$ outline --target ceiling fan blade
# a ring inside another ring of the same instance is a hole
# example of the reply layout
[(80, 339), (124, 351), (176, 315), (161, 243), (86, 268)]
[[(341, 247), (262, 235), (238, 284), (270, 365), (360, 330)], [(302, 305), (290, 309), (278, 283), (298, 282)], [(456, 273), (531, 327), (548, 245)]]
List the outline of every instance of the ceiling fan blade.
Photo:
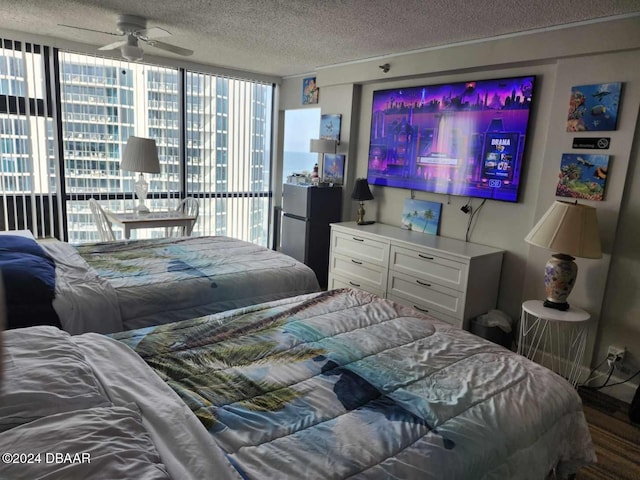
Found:
[(191, 50), (187, 49), (155, 40), (150, 40), (145, 42), (151, 46), (171, 52), (180, 55), (185, 56), (189, 56), (195, 53)]
[(58, 26), (60, 26), (75, 29), (92, 32), (106, 34), (116, 36), (122, 36), (122, 34), (116, 33), (97, 30), (86, 28), (75, 26), (70, 25), (58, 24)]
[(171, 33), (161, 28), (157, 27), (153, 27), (145, 29), (136, 32), (136, 36), (144, 40), (148, 40), (157, 38), (161, 38), (171, 36)]
[(98, 50), (112, 50), (118, 48), (122, 46), (127, 45), (127, 41), (126, 39), (124, 40), (118, 41), (104, 46), (99, 48)]

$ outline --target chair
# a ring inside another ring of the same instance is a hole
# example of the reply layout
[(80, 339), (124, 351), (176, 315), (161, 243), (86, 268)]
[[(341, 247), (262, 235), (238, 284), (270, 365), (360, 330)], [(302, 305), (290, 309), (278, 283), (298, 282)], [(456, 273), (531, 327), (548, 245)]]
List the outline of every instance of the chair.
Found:
[(116, 239), (111, 227), (111, 223), (108, 219), (103, 209), (94, 198), (89, 199), (89, 204), (98, 232), (101, 241), (115, 241)]
[[(194, 225), (197, 220), (199, 212), (199, 204), (198, 200), (192, 197), (184, 198), (176, 209), (176, 211), (183, 213), (187, 215), (196, 217), (193, 223)], [(178, 237), (187, 236), (188, 229), (185, 227), (171, 227), (166, 229), (166, 237)]]

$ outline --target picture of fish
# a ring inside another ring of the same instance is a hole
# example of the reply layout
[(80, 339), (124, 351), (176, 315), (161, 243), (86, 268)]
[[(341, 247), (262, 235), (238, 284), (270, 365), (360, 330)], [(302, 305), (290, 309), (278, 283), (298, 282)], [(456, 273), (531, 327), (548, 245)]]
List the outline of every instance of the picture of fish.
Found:
[(597, 178), (605, 180), (607, 176), (607, 167), (604, 167), (600, 166), (596, 168), (596, 171), (594, 175)]
[(577, 162), (588, 167), (593, 167), (594, 165), (586, 160), (581, 156), (577, 156)]
[(586, 154), (562, 154), (558, 183), (556, 191), (557, 196), (599, 201), (603, 200), (610, 156), (608, 155)]
[(575, 86), (571, 90), (566, 128), (567, 132), (588, 131), (609, 131), (617, 129), (617, 118), (622, 86), (622, 82)]

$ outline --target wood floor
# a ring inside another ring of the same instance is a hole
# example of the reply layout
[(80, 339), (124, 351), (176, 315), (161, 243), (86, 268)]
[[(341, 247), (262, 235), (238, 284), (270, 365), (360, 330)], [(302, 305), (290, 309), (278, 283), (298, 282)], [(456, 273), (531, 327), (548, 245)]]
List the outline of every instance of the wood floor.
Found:
[(588, 422), (599, 463), (580, 469), (575, 480), (640, 480), (640, 426), (631, 424), (628, 414), (629, 405), (597, 391), (580, 389), (579, 392), (583, 400), (584, 412)]

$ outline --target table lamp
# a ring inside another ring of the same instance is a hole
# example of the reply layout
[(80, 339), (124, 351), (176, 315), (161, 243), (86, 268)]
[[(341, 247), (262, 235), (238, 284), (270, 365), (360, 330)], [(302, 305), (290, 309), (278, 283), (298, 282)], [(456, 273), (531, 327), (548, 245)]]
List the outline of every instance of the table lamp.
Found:
[(602, 257), (597, 219), (596, 208), (590, 206), (560, 201), (555, 201), (525, 238), (526, 243), (549, 249), (555, 252), (545, 266), (545, 275), (546, 299), (543, 306), (560, 310), (567, 310), (569, 306), (567, 299), (575, 283), (578, 269), (573, 257), (591, 258), (593, 259)]
[(326, 153), (331, 153), (335, 154), (337, 147), (337, 140), (321, 139), (310, 139), (310, 152), (315, 153), (322, 153), (322, 164), (319, 169), (319, 174), (321, 177), (324, 170), (324, 157)]
[(160, 173), (160, 167), (157, 150), (156, 142), (152, 139), (130, 136), (127, 142), (120, 167), (124, 171), (139, 172), (138, 180), (135, 183), (135, 192), (139, 202), (136, 210), (140, 213), (149, 213), (149, 209), (146, 207), (145, 202), (149, 187), (148, 183), (145, 179), (143, 173)]
[(359, 201), (358, 216), (357, 225), (367, 225), (374, 224), (376, 221), (365, 221), (364, 218), (365, 212), (364, 205), (364, 201), (368, 200), (372, 200), (374, 198), (371, 192), (366, 178), (361, 178), (356, 180), (352, 193), (351, 198), (355, 200)]

